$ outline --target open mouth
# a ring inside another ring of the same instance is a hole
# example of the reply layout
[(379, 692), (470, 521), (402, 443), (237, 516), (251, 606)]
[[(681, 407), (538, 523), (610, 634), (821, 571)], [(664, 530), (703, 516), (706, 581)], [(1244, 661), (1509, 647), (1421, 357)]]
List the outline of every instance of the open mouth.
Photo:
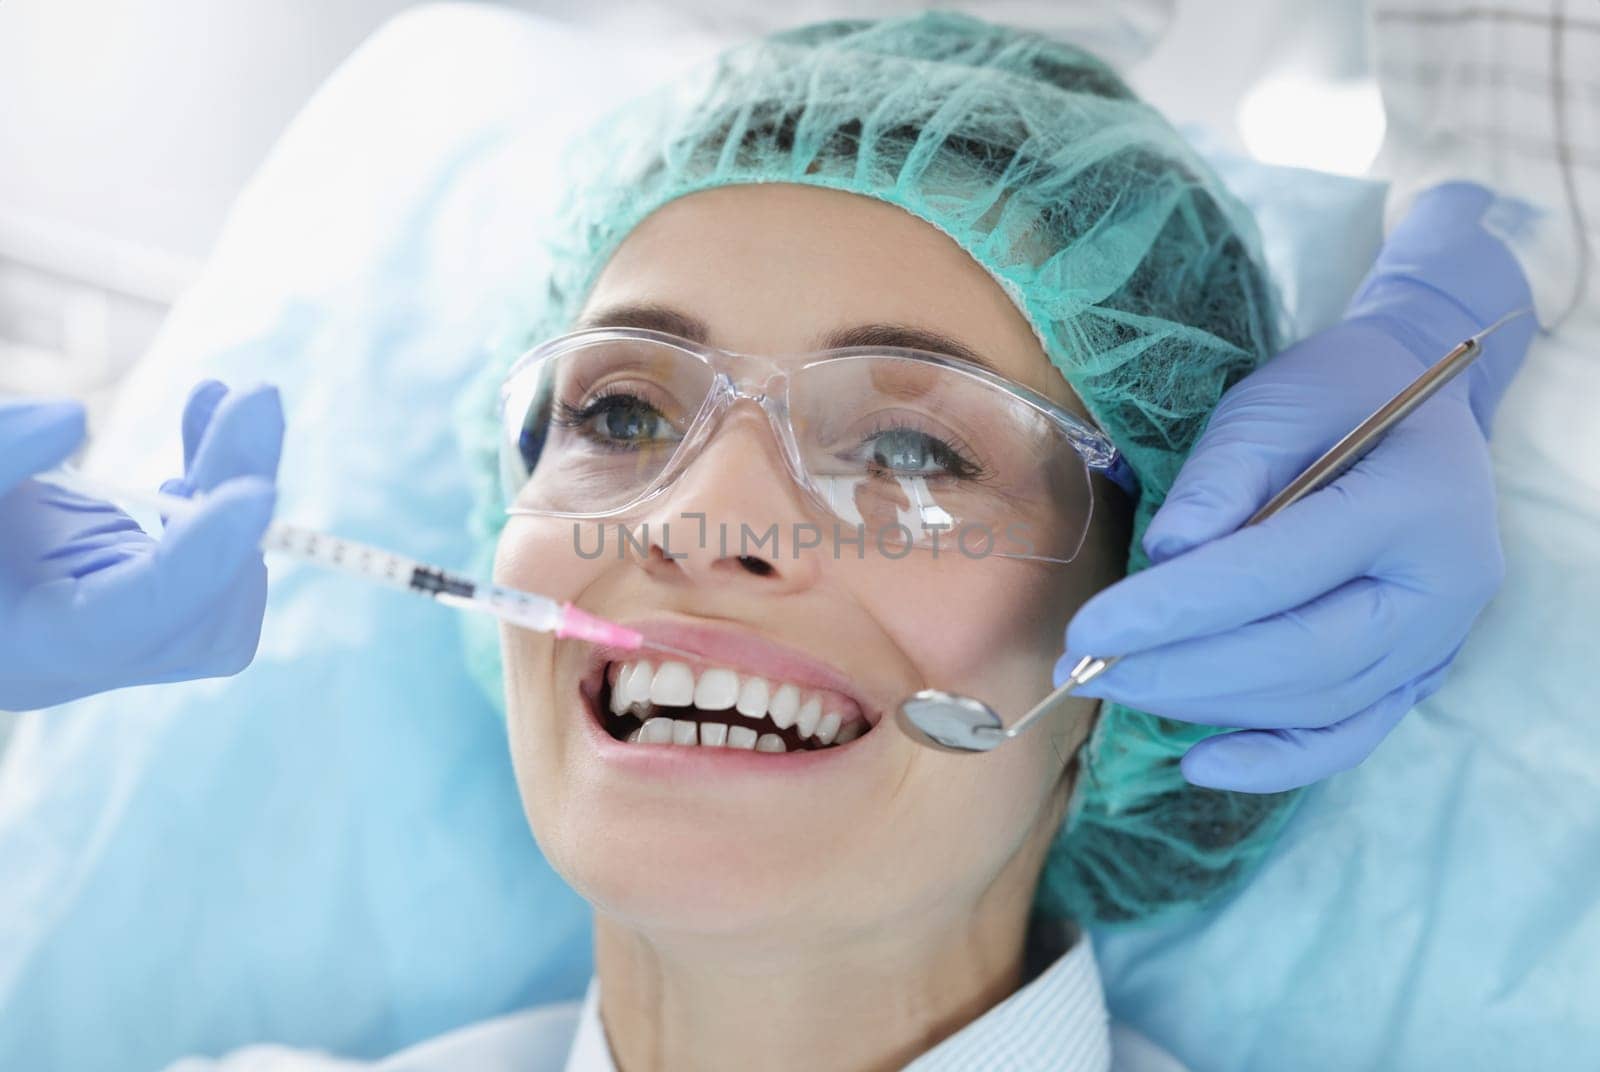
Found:
[(633, 658), (605, 663), (598, 685), (596, 713), (606, 731), (617, 740), (636, 744), (731, 748), (773, 753), (830, 749), (845, 746), (870, 730), (873, 723), (855, 699), (838, 692), (713, 666), (698, 668), (676, 661), (655, 662)]

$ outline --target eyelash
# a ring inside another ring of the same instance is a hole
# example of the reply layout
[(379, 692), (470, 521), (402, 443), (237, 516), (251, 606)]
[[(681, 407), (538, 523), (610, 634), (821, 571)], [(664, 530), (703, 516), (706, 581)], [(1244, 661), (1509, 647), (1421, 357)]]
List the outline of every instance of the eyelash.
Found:
[[(572, 405), (563, 400), (557, 400), (553, 406), (551, 423), (559, 427), (580, 429), (591, 420), (607, 410), (620, 407), (607, 404), (609, 400), (624, 400), (648, 408), (660, 415), (658, 410), (636, 394), (625, 388), (612, 385), (601, 389), (581, 407)], [(641, 443), (595, 437), (595, 441), (607, 449), (625, 452), (638, 450)]]
[(978, 455), (955, 433), (936, 434), (908, 423), (890, 418), (877, 425), (861, 439), (860, 445), (865, 447), (877, 437), (887, 432), (902, 431), (912, 432), (942, 445), (955, 455), (956, 461), (968, 471), (941, 475), (951, 479), (975, 482), (982, 482), (990, 479), (991, 475), (980, 462), (974, 460)]

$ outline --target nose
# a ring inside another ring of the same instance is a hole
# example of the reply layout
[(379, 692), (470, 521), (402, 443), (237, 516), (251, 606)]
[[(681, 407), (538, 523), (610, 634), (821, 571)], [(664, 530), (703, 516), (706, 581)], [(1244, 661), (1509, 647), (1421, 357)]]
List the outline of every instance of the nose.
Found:
[(649, 554), (643, 565), (658, 580), (743, 589), (769, 596), (803, 590), (815, 584), (820, 573), (824, 530), (810, 514), (789, 474), (767, 419), (757, 404), (741, 401), (725, 413), (702, 450), (648, 515)]

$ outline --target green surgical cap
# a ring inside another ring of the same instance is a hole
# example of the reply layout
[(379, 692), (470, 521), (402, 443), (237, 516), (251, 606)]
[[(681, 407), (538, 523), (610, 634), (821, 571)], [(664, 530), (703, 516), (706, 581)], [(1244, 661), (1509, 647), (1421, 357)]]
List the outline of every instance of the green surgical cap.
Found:
[[(1145, 568), (1141, 536), (1224, 390), (1277, 350), (1281, 307), (1261, 265), (1253, 222), (1171, 125), (1096, 58), (1056, 40), (949, 12), (901, 18), (835, 21), (793, 29), (741, 46), (614, 114), (569, 147), (568, 201), (553, 221), (549, 272), (517, 334), (462, 403), (467, 445), (478, 461), (480, 514), (475, 527), (487, 562), (504, 519), (495, 482), (494, 390), (510, 361), (527, 345), (569, 328), (607, 258), (641, 221), (674, 198), (723, 185), (781, 182), (838, 189), (895, 204), (949, 235), (991, 274), (1029, 320), (1051, 359), (1099, 425), (1121, 448), (1141, 482), (1127, 569)], [(1071, 809), (1048, 859), (1039, 889), (1040, 909), (1099, 924), (1137, 920), (1212, 901), (1261, 857), (1291, 810), (1293, 795), (1244, 795), (1198, 789), (1183, 781), (1177, 761), (1192, 744), (1214, 731), (1107, 703), (1084, 751)], [(489, 627), (469, 637), (469, 655), (495, 702), (503, 703), (497, 637)]]

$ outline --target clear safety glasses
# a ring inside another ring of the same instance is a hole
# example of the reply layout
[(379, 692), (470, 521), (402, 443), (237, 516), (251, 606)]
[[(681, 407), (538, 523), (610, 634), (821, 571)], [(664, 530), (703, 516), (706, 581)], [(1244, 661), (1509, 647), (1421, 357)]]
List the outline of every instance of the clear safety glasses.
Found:
[(1047, 398), (966, 361), (912, 349), (856, 346), (772, 359), (708, 347), (668, 334), (643, 329), (597, 328), (559, 336), (532, 350), (516, 364), (502, 387), (502, 472), (510, 514), (578, 518), (622, 518), (666, 492), (692, 465), (732, 407), (747, 401), (763, 409), (790, 476), (839, 533), (896, 554), (915, 547), (967, 554), (1069, 562), (1079, 551), (1092, 514), (1091, 472), (1100, 472), (1132, 491), (1131, 472), (1108, 438)]

